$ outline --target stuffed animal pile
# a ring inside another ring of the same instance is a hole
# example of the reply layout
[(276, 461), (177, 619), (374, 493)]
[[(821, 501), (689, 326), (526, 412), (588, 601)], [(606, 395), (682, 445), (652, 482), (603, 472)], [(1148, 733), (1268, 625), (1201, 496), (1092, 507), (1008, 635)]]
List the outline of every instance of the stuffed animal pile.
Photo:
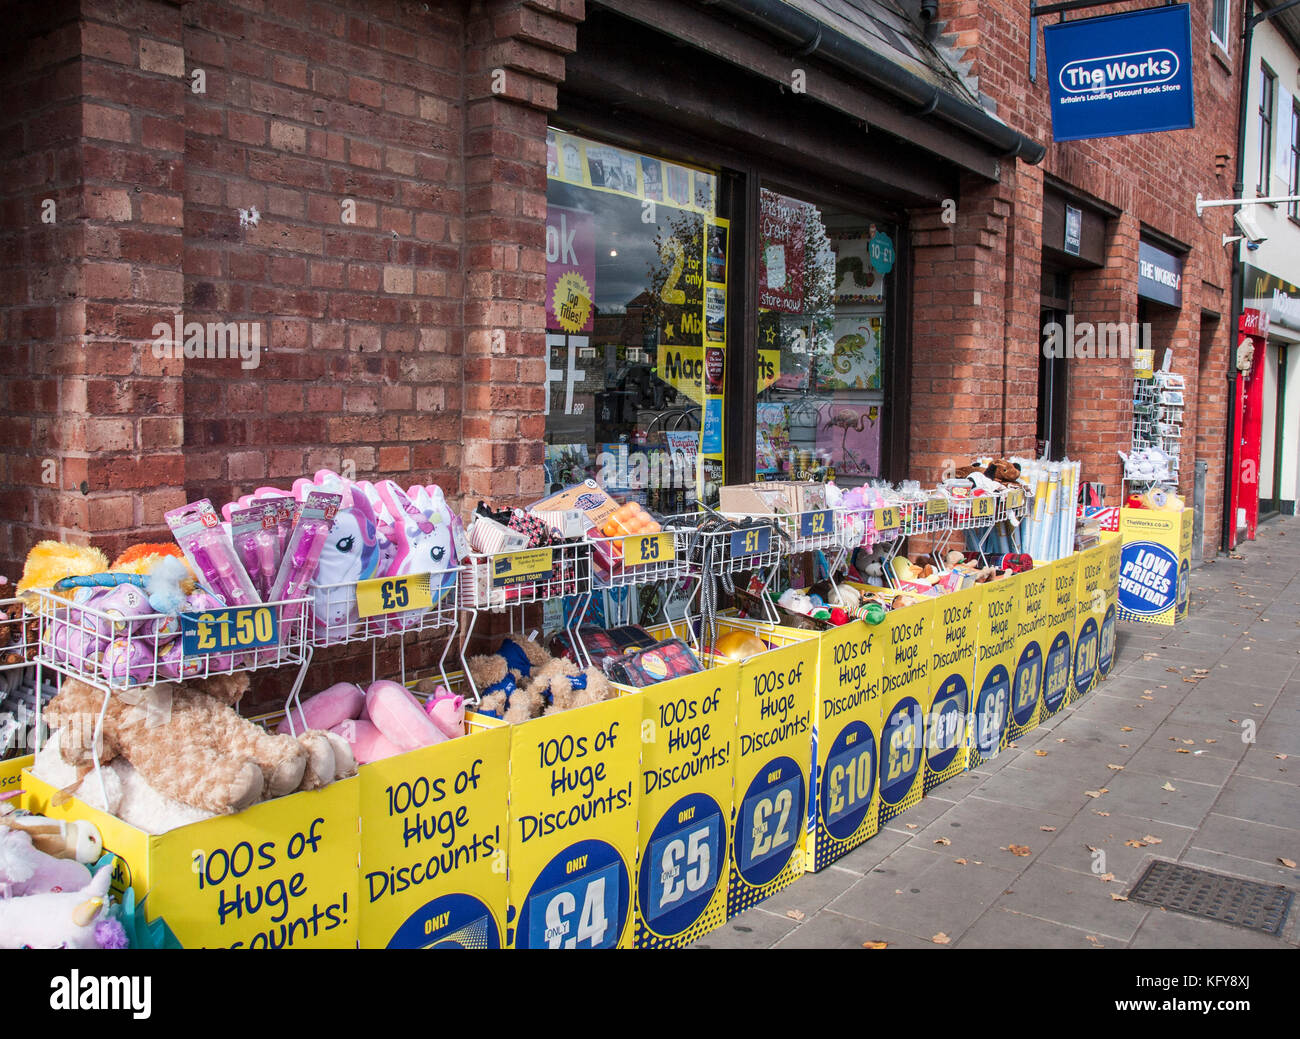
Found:
[(535, 639), (507, 639), (495, 653), (471, 657), (467, 662), (469, 672), (480, 694), (480, 703), (474, 708), (478, 713), (517, 723), (611, 699), (617, 696), (604, 673), (593, 667), (584, 668), (570, 660), (551, 656)]
[(435, 687), (431, 696), (423, 703), (401, 684), (379, 679), (364, 690), (352, 683), (339, 683), (307, 699), (298, 707), (292, 708), (277, 730), (284, 735), (300, 729), (323, 730), (346, 741), (357, 764), (366, 764), (464, 735), (465, 700), (440, 686)]

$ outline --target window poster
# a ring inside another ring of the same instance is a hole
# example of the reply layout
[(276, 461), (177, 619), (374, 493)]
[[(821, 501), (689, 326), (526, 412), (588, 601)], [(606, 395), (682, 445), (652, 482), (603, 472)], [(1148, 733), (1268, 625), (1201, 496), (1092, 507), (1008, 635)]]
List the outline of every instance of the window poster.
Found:
[(760, 247), (759, 308), (791, 314), (801, 313), (804, 308), (804, 281), (807, 219), (811, 207), (807, 204), (765, 189), (761, 192), (759, 220)]
[(573, 334), (592, 331), (595, 293), (595, 242), (594, 221), (591, 214), (574, 209), (548, 205), (546, 223), (547, 290), (546, 299), (547, 329)]
[(873, 223), (866, 231), (828, 231), (829, 237), (835, 260), (835, 278), (834, 301), (836, 306), (857, 304), (883, 305), (884, 275), (874, 269), (871, 264), (869, 254), (870, 241), (878, 231)]
[(817, 407), (817, 455), (826, 459), (837, 475), (852, 477), (878, 476), (880, 470), (881, 418), (881, 404), (834, 399), (823, 402)]

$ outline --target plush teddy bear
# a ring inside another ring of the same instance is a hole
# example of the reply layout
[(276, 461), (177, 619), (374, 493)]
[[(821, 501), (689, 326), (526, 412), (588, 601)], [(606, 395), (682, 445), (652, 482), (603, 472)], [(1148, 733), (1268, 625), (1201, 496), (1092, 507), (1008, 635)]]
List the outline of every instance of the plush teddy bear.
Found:
[[(110, 695), (104, 717), (101, 765), (120, 755), (128, 760), (150, 785), (166, 796), (216, 814), (234, 813), (260, 800), (320, 786), (336, 777), (336, 766), (329, 736), (313, 729), (296, 737), (270, 733), (238, 715), (234, 708), (250, 684), (246, 674), (214, 676), (205, 680), (151, 687), (129, 698), (121, 694)], [(46, 710), (51, 727), (60, 730), (60, 750), (64, 760), (86, 772), (93, 766), (92, 744), (95, 720), (104, 706), (104, 692), (70, 678)]]
[(572, 661), (552, 657), (535, 641), (506, 639), (497, 653), (472, 657), (467, 661), (470, 673), (480, 691), (481, 699), (475, 710), (482, 714), (500, 717), (514, 725), (547, 714), (553, 714), (609, 699), (616, 695), (604, 674), (595, 668), (581, 668)]

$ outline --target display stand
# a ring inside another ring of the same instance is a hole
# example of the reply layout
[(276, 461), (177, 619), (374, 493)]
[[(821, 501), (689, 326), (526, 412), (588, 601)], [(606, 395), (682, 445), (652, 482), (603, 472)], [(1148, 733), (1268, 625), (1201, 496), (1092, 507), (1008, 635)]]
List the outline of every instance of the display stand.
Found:
[[(0, 708), (5, 700), (21, 690), (26, 680), (33, 683), (33, 716), (38, 715), (41, 692), (37, 679), (35, 654), (39, 643), (38, 619), (26, 613), (23, 601), (17, 598), (0, 599)], [(0, 710), (0, 756), (26, 742), (25, 728), (27, 723), (24, 715), (16, 718)], [(24, 611), (16, 617), (9, 617), (7, 612), (16, 606)], [(36, 740), (40, 741), (38, 721)]]
[(984, 549), (990, 536), (999, 523), (1009, 521), (1009, 535), (1016, 552), (1020, 551), (1018, 527), (1025, 514), (1026, 502), (1023, 490), (1012, 486), (993, 493), (959, 499), (948, 494), (947, 521), (941, 538), (934, 551), (937, 559), (942, 559), (955, 532), (978, 531), (975, 549), (983, 565), (988, 565)]

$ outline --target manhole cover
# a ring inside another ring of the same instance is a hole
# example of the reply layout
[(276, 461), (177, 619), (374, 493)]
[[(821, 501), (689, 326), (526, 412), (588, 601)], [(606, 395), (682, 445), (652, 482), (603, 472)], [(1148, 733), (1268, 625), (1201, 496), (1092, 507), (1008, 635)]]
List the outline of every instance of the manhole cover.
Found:
[(1277, 936), (1281, 933), (1293, 900), (1293, 892), (1284, 887), (1245, 880), (1175, 863), (1157, 861), (1150, 864), (1128, 897), (1133, 901), (1235, 925)]

